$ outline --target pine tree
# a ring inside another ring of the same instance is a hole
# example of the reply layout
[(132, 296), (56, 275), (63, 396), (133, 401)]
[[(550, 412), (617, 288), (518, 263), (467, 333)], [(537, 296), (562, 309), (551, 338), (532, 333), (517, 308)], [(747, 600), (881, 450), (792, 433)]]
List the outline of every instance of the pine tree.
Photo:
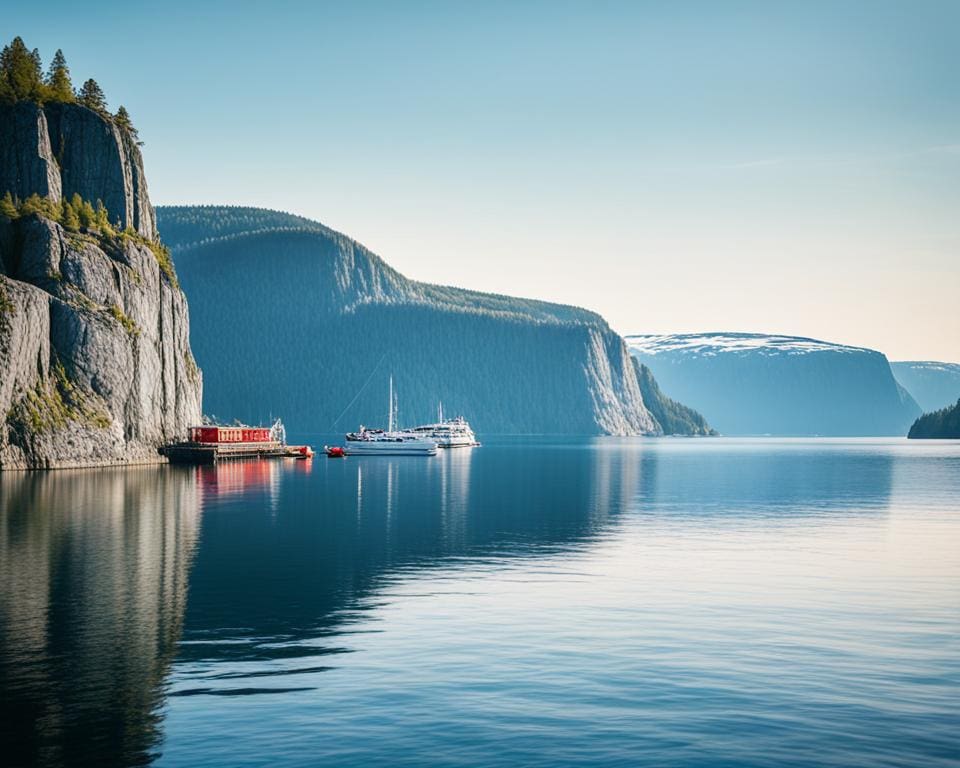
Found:
[(134, 140), (139, 144), (139, 135), (137, 130), (132, 123), (129, 113), (122, 104), (118, 109), (115, 118), (116, 124), (126, 129)]
[(26, 100), (42, 101), (44, 88), (41, 73), (41, 64), (38, 50), (29, 51), (22, 39), (18, 35), (0, 53), (0, 100), (11, 102)]
[(43, 214), (45, 208), (43, 200), (37, 193), (33, 193), (24, 201), (20, 207), (20, 215)]
[(73, 231), (78, 231), (80, 227), (80, 221), (76, 210), (72, 204), (68, 201), (63, 201), (62, 220), (63, 226), (67, 229)]
[(18, 218), (18, 207), (11, 193), (8, 190), (5, 195), (0, 200), (0, 215), (12, 220)]
[(103, 232), (107, 234), (113, 234), (113, 231), (109, 221), (109, 216), (108, 211), (100, 199), (96, 200), (95, 212), (95, 226)]
[(46, 79), (46, 83), (50, 92), (50, 99), (61, 102), (72, 102), (76, 100), (68, 66), (62, 50), (58, 49), (51, 62)]
[(91, 78), (84, 82), (79, 94), (79, 102), (85, 106), (102, 114), (107, 113), (107, 104), (105, 94), (95, 80)]

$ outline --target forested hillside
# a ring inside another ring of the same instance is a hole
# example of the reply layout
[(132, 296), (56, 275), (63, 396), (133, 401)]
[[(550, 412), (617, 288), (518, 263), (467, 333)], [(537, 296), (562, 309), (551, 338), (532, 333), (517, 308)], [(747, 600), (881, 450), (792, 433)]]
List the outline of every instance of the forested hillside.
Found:
[(908, 438), (947, 439), (960, 439), (960, 400), (955, 404), (931, 413), (923, 414), (912, 426), (908, 434)]
[(657, 434), (661, 429), (644, 404), (637, 375), (622, 339), (597, 314), (579, 308), (421, 283), (407, 279), (359, 243), (316, 222), (283, 213), (249, 208), (183, 206), (158, 209), (159, 227), (174, 252), (182, 285), (190, 300), (194, 350), (205, 373), (205, 411), (220, 418), (259, 422), (279, 413), (294, 431), (321, 432), (386, 422), (388, 377), (393, 374), (399, 395), (401, 423), (410, 424), (432, 419), (441, 400), (446, 414), (463, 414), (480, 433)]

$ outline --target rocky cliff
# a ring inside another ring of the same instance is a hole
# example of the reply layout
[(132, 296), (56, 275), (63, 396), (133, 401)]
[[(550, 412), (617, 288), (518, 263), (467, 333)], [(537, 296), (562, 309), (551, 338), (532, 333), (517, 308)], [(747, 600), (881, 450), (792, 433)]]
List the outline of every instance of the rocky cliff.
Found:
[(308, 219), (260, 209), (221, 207), (159, 207), (159, 229), (173, 250), (184, 289), (190, 301), (194, 349), (206, 372), (205, 402), (208, 413), (260, 423), (279, 413), (294, 432), (326, 432), (386, 423), (388, 375), (393, 375), (399, 395), (401, 422), (407, 425), (434, 419), (441, 400), (447, 414), (463, 413), (480, 433), (657, 434), (660, 428), (646, 407), (635, 370), (622, 339), (596, 314), (579, 308), (422, 283), (404, 277), (356, 241)]
[(716, 436), (717, 432), (709, 425), (704, 417), (696, 411), (668, 397), (663, 393), (650, 368), (634, 359), (633, 361), (644, 402), (663, 434), (674, 436)]
[[(0, 433), (0, 469), (77, 466), (159, 460), (158, 445), (184, 435), (186, 427), (200, 418), (201, 378), (190, 348), (187, 303), (156, 234), (155, 215), (149, 200), (139, 148), (131, 135), (108, 118), (77, 104), (52, 104), (44, 107), (24, 102), (0, 107), (0, 192), (23, 200), (35, 194), (45, 198), (45, 209), (0, 217), (0, 414), (5, 418)], [(76, 195), (90, 203), (101, 201), (114, 228), (67, 227), (56, 221), (60, 202)]]

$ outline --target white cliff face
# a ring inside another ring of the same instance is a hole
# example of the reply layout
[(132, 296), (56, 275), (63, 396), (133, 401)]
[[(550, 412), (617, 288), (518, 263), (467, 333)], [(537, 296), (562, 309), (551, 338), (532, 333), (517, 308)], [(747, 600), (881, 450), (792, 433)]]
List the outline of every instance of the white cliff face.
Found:
[[(105, 118), (78, 106), (54, 105), (57, 138), (41, 129), (43, 112), (33, 105), (20, 104), (4, 111), (18, 113), (15, 129), (8, 120), (0, 134), (4, 144), (0, 157), (0, 182), (22, 199), (34, 193), (53, 198), (78, 192), (86, 199), (115, 200), (117, 217), (141, 236), (113, 239), (69, 232), (58, 224), (36, 214), (10, 221), (0, 216), (0, 417), (0, 469), (80, 466), (159, 461), (158, 446), (185, 436), (187, 427), (200, 419), (202, 384), (190, 347), (187, 302), (174, 277), (163, 270), (154, 252), (155, 220), (142, 178), (142, 163), (136, 145)], [(20, 119), (28, 107), (34, 110), (33, 122)]]

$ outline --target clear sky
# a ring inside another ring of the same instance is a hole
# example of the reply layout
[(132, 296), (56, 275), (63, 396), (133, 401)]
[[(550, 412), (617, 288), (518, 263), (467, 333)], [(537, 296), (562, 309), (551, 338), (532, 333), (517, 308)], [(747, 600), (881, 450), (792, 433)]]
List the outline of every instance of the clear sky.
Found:
[(104, 87), (111, 104), (127, 106), (142, 137), (154, 203), (238, 203), (281, 209), (315, 218), (358, 239), (411, 278), (581, 305), (599, 311), (622, 333), (742, 330), (804, 335), (878, 348), (893, 359), (960, 359), (960, 2), (567, 2), (154, 2), (47, 2), (5, 6), (0, 27), (6, 41), (18, 33), (48, 61), (57, 47), (63, 48), (77, 84), (91, 75)]

